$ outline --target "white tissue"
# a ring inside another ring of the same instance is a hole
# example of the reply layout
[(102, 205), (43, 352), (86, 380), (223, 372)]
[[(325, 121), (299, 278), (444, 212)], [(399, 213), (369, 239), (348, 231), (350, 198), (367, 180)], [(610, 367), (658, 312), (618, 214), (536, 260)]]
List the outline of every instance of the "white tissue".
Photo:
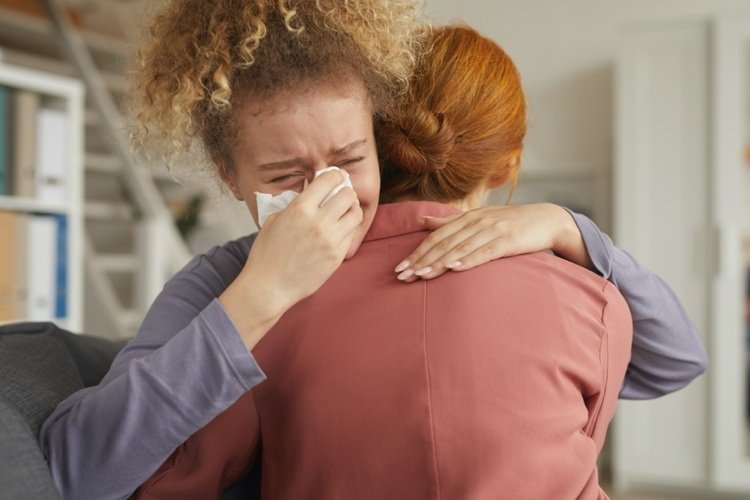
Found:
[[(299, 194), (295, 191), (285, 191), (277, 195), (273, 195), (266, 193), (255, 192), (258, 215), (258, 226), (262, 228), (268, 217), (285, 209)], [(335, 166), (331, 166), (319, 170), (315, 172), (315, 178), (324, 173), (333, 170), (339, 170), (343, 175), (345, 179), (330, 192), (320, 205), (322, 206), (344, 187), (352, 187), (350, 178), (347, 172)]]
[(268, 217), (273, 214), (279, 212), (288, 206), (298, 195), (298, 193), (294, 191), (285, 191), (275, 196), (267, 193), (255, 192), (258, 215), (258, 226), (262, 227), (265, 223)]

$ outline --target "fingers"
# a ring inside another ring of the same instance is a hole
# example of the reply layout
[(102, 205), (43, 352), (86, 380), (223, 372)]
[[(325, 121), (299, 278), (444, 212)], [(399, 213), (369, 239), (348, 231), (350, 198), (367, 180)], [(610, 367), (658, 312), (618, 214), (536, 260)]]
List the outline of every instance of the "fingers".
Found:
[[(344, 182), (344, 174), (339, 171), (329, 171), (322, 174), (311, 182), (307, 188), (303, 190), (295, 200), (299, 204), (308, 204), (315, 207), (320, 207), (331, 192), (331, 191)], [(325, 202), (325, 207), (329, 204)]]
[[(479, 225), (472, 225), (452, 235), (444, 241), (447, 251), (442, 250), (443, 244), (434, 245), (433, 249), (415, 263), (409, 270), (413, 271), (413, 276), (423, 279), (433, 279), (450, 270), (457, 271), (467, 270), (492, 260), (506, 256), (507, 245), (504, 244), (503, 238), (499, 238), (496, 234)], [(400, 279), (411, 277), (408, 270), (399, 274)]]
[(436, 277), (447, 271), (446, 266), (458, 268), (461, 258), (473, 251), (493, 236), (489, 234), (478, 235), (485, 231), (492, 222), (471, 212), (448, 218), (443, 218), (432, 223), (443, 225), (434, 231), (403, 261), (396, 268), (399, 279), (403, 281), (414, 275), (421, 277)]
[(466, 215), (462, 213), (458, 213), (449, 216), (441, 217), (437, 217), (427, 216), (423, 217), (424, 222), (427, 229), (431, 231), (434, 231), (457, 219)]
[(463, 228), (438, 242), (426, 253), (420, 258), (414, 261), (413, 265), (418, 275), (420, 269), (441, 264), (446, 265), (453, 264), (462, 259), (462, 258), (493, 239), (496, 236), (487, 231), (484, 224), (472, 224)]
[(516, 254), (508, 251), (510, 246), (507, 241), (505, 242), (497, 240), (491, 240), (483, 244), (478, 246), (471, 252), (463, 256), (460, 261), (460, 265), (455, 267), (450, 268), (454, 271), (463, 271), (468, 270), (494, 260)]
[(361, 208), (358, 204), (350, 205), (350, 208), (336, 223), (334, 227), (334, 233), (332, 236), (339, 245), (349, 247), (350, 241), (351, 238), (359, 227), (363, 219), (363, 212)]
[[(425, 260), (434, 262), (434, 255), (442, 254), (449, 250), (451, 243), (450, 239), (467, 225), (473, 225), (473, 217), (468, 217), (469, 214), (458, 214), (457, 216), (449, 218), (440, 218), (440, 220), (434, 220), (438, 218), (425, 218), (425, 223), (429, 228), (429, 224), (441, 226), (426, 237), (424, 241), (394, 269), (398, 274), (410, 269), (416, 270), (414, 265), (418, 263), (424, 267)], [(430, 254), (433, 258), (424, 258)]]
[(355, 191), (351, 188), (347, 187), (343, 187), (324, 204), (320, 209), (321, 216), (326, 220), (335, 221), (340, 219), (353, 207), (359, 206), (359, 202)]
[[(333, 171), (322, 174), (309, 185), (296, 199), (292, 201), (287, 209), (293, 217), (311, 221), (315, 220), (322, 229), (331, 230), (338, 225), (338, 221), (354, 207), (358, 207), (359, 203), (356, 193), (352, 188), (345, 186), (340, 188), (334, 195), (330, 196), (331, 191), (340, 186), (344, 176), (339, 172)], [(348, 231), (351, 225), (347, 222), (344, 229)]]

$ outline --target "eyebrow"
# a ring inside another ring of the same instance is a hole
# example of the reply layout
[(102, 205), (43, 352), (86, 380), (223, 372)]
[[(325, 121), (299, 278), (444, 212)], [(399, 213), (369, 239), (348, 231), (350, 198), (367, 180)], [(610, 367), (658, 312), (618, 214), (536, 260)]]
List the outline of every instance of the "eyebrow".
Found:
[[(299, 157), (292, 158), (276, 162), (272, 162), (261, 164), (258, 168), (261, 170), (274, 170), (292, 167), (304, 163), (304, 158)], [(331, 150), (329, 154), (336, 155), (345, 154), (366, 144), (368, 139), (364, 138), (354, 141), (340, 148)]]
[(363, 138), (352, 142), (346, 145), (341, 148), (332, 150), (331, 153), (337, 155), (347, 153), (352, 150), (360, 147), (366, 144), (368, 139)]
[(282, 169), (298, 165), (303, 163), (303, 159), (299, 157), (293, 158), (277, 162), (272, 162), (263, 164), (259, 166), (259, 170), (273, 170)]

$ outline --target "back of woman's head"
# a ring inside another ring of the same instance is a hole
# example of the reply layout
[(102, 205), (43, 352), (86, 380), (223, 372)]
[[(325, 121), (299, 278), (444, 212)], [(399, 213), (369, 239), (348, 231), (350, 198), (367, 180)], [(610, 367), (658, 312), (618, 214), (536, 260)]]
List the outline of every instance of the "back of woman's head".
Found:
[(428, 48), (410, 85), (408, 94), (401, 99), (394, 115), (378, 127), (378, 138), (383, 169), (382, 197), (385, 202), (405, 197), (445, 202), (461, 200), (489, 179), (496, 185), (515, 180), (526, 129), (526, 104), (518, 71), (509, 56), (496, 44), (470, 28), (461, 26), (447, 26), (434, 29), (427, 44)]
[(404, 89), (412, 74), (416, 49), (423, 37), (421, 2), (416, 0), (237, 0), (171, 0), (154, 16), (150, 26), (150, 34), (139, 51), (133, 76), (133, 88), (130, 110), (135, 119), (133, 138), (136, 146), (170, 160), (192, 149), (195, 145), (221, 168), (231, 168), (230, 149), (235, 131), (233, 111), (239, 102), (254, 101), (261, 104), (268, 95), (299, 88), (308, 89), (316, 84), (359, 79), (368, 92), (374, 114), (380, 113)]

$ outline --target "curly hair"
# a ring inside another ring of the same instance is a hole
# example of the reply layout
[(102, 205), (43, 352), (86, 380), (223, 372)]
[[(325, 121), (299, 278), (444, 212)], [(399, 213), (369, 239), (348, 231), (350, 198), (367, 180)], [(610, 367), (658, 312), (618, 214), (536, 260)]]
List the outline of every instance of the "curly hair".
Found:
[(382, 202), (390, 202), (405, 197), (444, 202), (460, 201), (489, 178), (497, 179), (500, 183), (515, 182), (526, 129), (527, 109), (519, 73), (510, 57), (494, 42), (467, 26), (445, 26), (434, 30), (428, 43), (428, 48), (405, 95), (397, 105), (398, 113), (380, 124), (376, 130), (380, 157), (383, 165), (381, 184)]
[(231, 147), (234, 130), (232, 110), (238, 99), (251, 95), (254, 99), (312, 82), (339, 79), (342, 74), (359, 78), (368, 90), (375, 116), (384, 114), (397, 96), (407, 88), (426, 33), (421, 0), (171, 0), (151, 21), (148, 39), (138, 52), (132, 76), (129, 110), (133, 120), (131, 139), (135, 148), (163, 158), (168, 165), (183, 154), (196, 151), (207, 156), (220, 168), (231, 169)]

